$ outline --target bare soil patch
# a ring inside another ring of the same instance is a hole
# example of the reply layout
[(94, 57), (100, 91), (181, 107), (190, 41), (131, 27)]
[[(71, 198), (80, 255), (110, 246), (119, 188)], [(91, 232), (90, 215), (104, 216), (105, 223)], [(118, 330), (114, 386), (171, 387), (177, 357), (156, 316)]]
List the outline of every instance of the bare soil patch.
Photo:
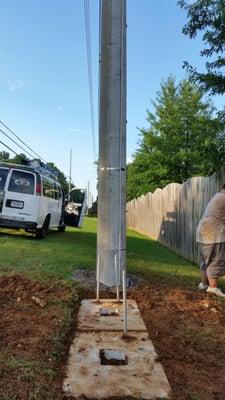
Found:
[[(18, 275), (0, 276), (0, 400), (61, 400), (65, 398), (61, 390), (63, 378), (69, 347), (75, 333), (76, 316), (79, 304), (79, 297), (91, 298), (95, 293), (91, 290), (80, 290), (80, 296), (73, 287), (66, 287), (62, 285), (46, 286)], [(165, 283), (141, 282), (136, 288), (130, 289), (129, 296), (135, 299), (138, 304), (149, 333), (168, 378), (176, 400), (225, 400), (225, 301), (197, 291), (170, 287)], [(31, 297), (38, 298), (43, 301), (43, 307), (37, 304)], [(108, 291), (102, 296), (109, 295)]]
[[(66, 359), (70, 342), (69, 337), (71, 328), (74, 324), (76, 313), (76, 308), (79, 302), (77, 294), (74, 289), (63, 287), (64, 285), (48, 287), (18, 275), (0, 276), (0, 400), (46, 400), (63, 398), (61, 391), (62, 373)], [(41, 300), (41, 305), (38, 305), (34, 298)]]
[(184, 289), (169, 288), (166, 284), (145, 284), (138, 288), (133, 290), (132, 297), (136, 299), (151, 338), (155, 346), (157, 353), (166, 373), (174, 394), (174, 399), (179, 400), (225, 400), (225, 302), (205, 293)]

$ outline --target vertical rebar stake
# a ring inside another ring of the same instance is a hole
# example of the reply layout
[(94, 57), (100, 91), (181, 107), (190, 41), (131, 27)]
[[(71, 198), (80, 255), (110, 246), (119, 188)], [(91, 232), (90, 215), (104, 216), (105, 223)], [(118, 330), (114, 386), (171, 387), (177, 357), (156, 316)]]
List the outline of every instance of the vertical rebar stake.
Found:
[(124, 336), (127, 336), (127, 306), (126, 289), (126, 270), (124, 270), (122, 271), (123, 287), (123, 306), (124, 326)]
[(117, 258), (117, 254), (114, 255), (115, 265), (115, 272), (116, 280), (117, 294), (117, 298), (118, 304), (120, 300), (119, 295), (119, 274), (118, 267)]
[(97, 264), (96, 279), (97, 283), (96, 296), (96, 301), (99, 302), (99, 294), (100, 278), (100, 258), (98, 253), (97, 258)]

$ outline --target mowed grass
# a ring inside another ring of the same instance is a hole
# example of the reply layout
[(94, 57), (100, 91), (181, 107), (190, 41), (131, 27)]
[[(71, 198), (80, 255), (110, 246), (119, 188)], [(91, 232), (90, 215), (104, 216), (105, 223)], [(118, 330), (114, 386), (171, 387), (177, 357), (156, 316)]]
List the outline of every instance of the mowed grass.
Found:
[(84, 222), (82, 229), (71, 228), (67, 227), (65, 233), (61, 233), (53, 230), (48, 234), (46, 238), (42, 240), (37, 240), (32, 234), (25, 234), (21, 231), (0, 230), (0, 272), (8, 272), (12, 271), (25, 274), (32, 278), (41, 280), (56, 279), (69, 279), (73, 271), (77, 268), (93, 268), (95, 264), (96, 244), (96, 219), (89, 219)]
[[(90, 218), (86, 218), (81, 229), (71, 228), (67, 228), (65, 233), (61, 233), (52, 231), (45, 240), (37, 240), (31, 235), (25, 234), (21, 231), (12, 231), (0, 230), (0, 273), (6, 273), (13, 272), (25, 274), (34, 279), (43, 280), (49, 280), (70, 279), (73, 271), (79, 268), (95, 269), (96, 263), (96, 219)], [(140, 275), (147, 279), (154, 280), (162, 279), (171, 283), (179, 284), (183, 285), (188, 284), (195, 284), (199, 277), (198, 267), (190, 263), (156, 242), (133, 231), (128, 231), (127, 240), (127, 267), (129, 272)]]

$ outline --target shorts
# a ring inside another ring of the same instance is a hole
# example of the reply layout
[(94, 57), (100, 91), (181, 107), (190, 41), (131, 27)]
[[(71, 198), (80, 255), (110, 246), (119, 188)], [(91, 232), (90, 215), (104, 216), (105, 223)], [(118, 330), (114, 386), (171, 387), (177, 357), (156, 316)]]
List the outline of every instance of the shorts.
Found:
[(217, 277), (224, 276), (225, 274), (225, 242), (221, 242), (223, 243), (206, 244), (198, 243), (199, 244), (200, 256), (200, 269), (205, 272), (207, 272), (208, 277)]

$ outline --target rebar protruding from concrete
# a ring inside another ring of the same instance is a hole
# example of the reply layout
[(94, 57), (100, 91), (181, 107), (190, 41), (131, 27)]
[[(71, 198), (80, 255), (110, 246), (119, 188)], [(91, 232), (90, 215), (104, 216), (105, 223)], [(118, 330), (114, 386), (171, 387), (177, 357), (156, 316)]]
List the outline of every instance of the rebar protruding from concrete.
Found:
[(114, 255), (115, 267), (116, 282), (117, 294), (117, 299), (118, 303), (120, 301), (119, 294), (119, 274), (118, 267), (117, 258), (117, 254)]
[(124, 329), (124, 336), (127, 336), (127, 329), (128, 331), (127, 322), (127, 304), (126, 287), (126, 270), (124, 270), (122, 271), (123, 289), (123, 311)]
[(97, 258), (97, 263), (96, 278), (97, 283), (96, 296), (96, 301), (99, 302), (99, 294), (100, 278), (100, 257), (98, 253)]

